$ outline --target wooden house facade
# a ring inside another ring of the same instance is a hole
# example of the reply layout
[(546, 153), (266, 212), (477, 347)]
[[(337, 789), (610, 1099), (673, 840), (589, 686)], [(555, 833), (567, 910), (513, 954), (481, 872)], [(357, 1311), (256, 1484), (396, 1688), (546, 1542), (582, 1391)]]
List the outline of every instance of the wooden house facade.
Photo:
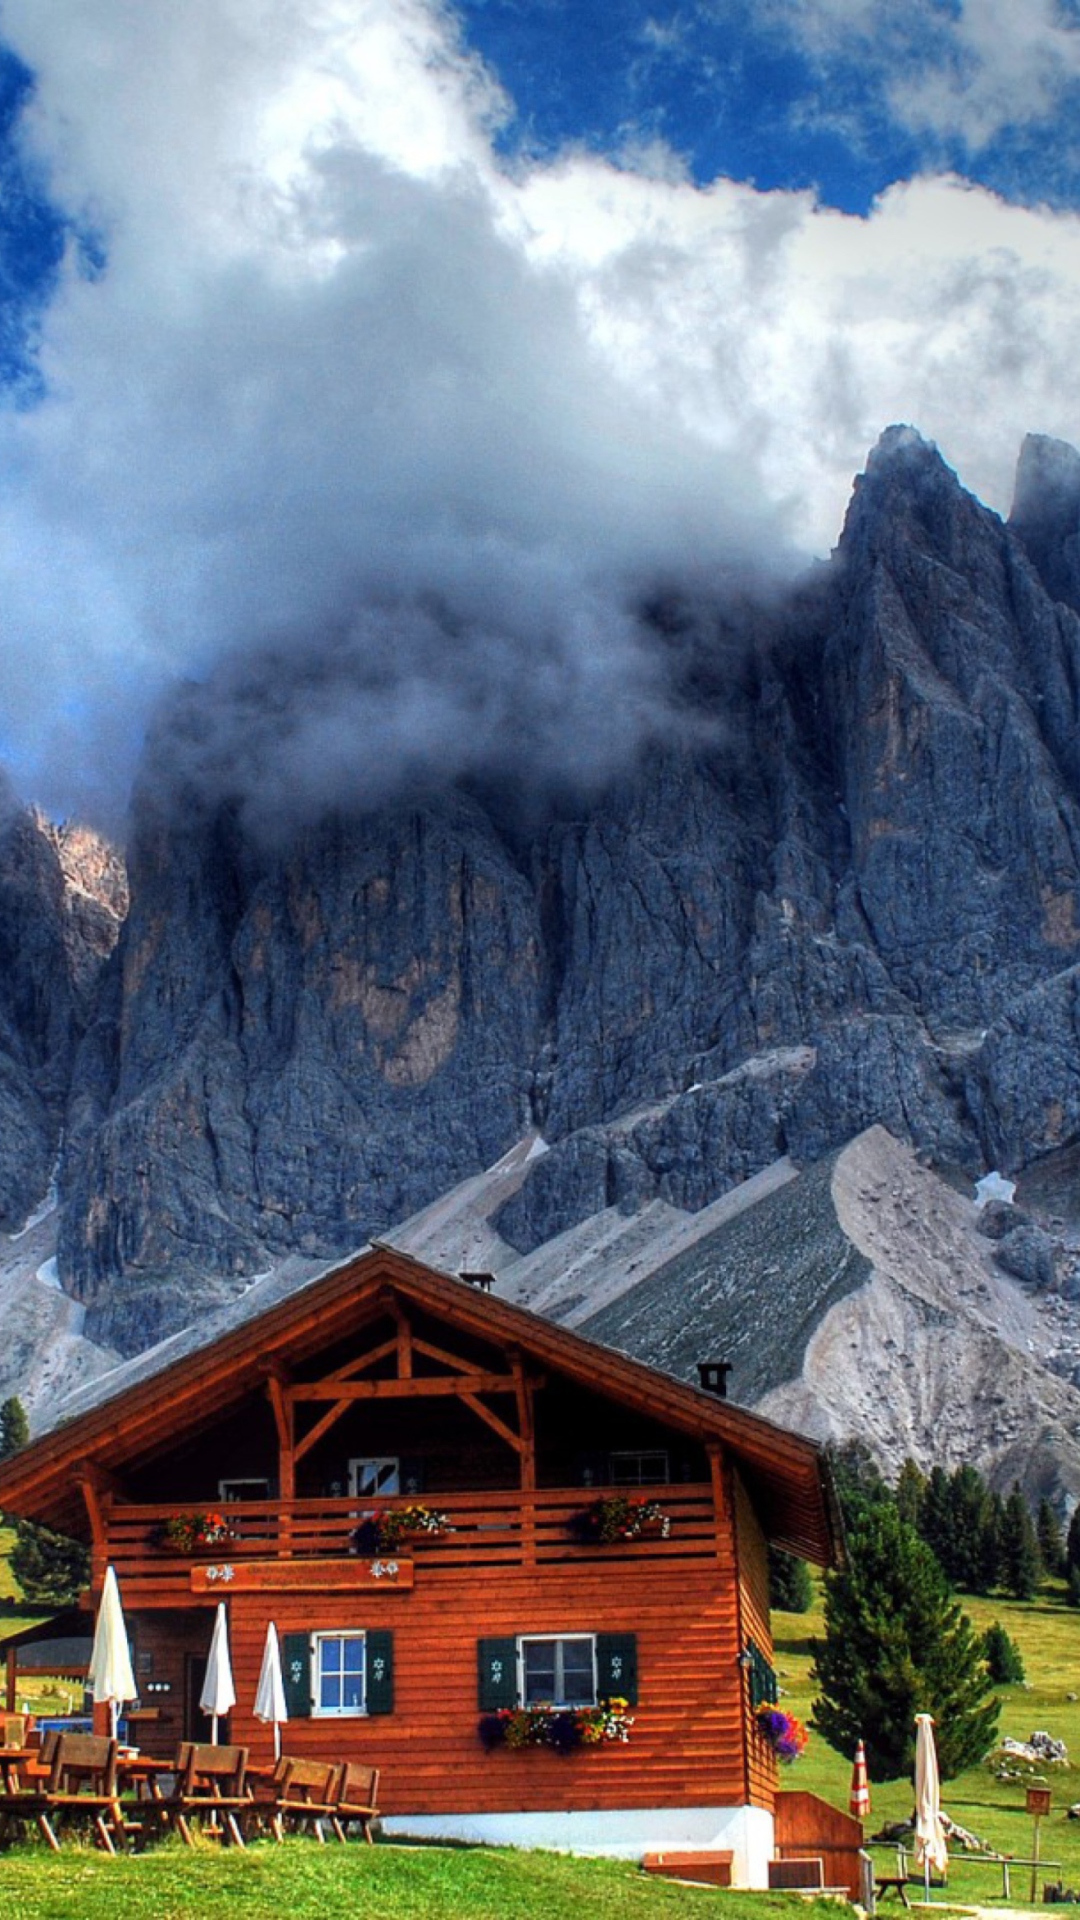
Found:
[(198, 1700), (216, 1605), (226, 1600), (237, 1698), (228, 1734), (267, 1758), (273, 1735), (252, 1713), (268, 1621), (281, 1635), (289, 1710), (286, 1751), (378, 1764), (388, 1829), (630, 1853), (679, 1844), (731, 1849), (736, 1883), (765, 1884), (777, 1771), (753, 1714), (772, 1677), (765, 1546), (771, 1541), (822, 1565), (836, 1558), (837, 1526), (817, 1448), (803, 1438), (385, 1247), (375, 1247), (49, 1432), (0, 1467), (0, 1506), (90, 1541), (94, 1600), (108, 1564), (115, 1566), (134, 1646), (140, 1744), (158, 1753), (200, 1732)]

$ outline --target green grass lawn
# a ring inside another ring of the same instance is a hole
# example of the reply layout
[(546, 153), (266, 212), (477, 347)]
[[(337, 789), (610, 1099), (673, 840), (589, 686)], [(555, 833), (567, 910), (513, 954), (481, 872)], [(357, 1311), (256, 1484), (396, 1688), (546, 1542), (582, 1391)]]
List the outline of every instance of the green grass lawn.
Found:
[(279, 1847), (262, 1842), (244, 1852), (211, 1852), (209, 1844), (190, 1852), (170, 1842), (144, 1855), (110, 1859), (91, 1850), (69, 1848), (59, 1857), (29, 1845), (0, 1857), (0, 1910), (7, 1920), (210, 1920), (219, 1915), (241, 1920), (336, 1920), (336, 1916), (383, 1920), (578, 1920), (587, 1911), (590, 1920), (665, 1920), (669, 1916), (718, 1915), (718, 1902), (733, 1920), (836, 1920), (836, 1906), (822, 1901), (803, 1903), (789, 1896), (729, 1895), (649, 1879), (634, 1865), (512, 1850), (350, 1845), (346, 1849), (298, 1838)]
[[(1028, 1683), (995, 1689), (1003, 1703), (999, 1733), (1023, 1739), (1039, 1728), (1066, 1742), (1072, 1765), (1049, 1768), (1044, 1776), (1053, 1793), (1053, 1811), (1042, 1823), (1040, 1849), (1043, 1860), (1061, 1860), (1064, 1882), (1080, 1890), (1080, 1821), (1068, 1821), (1065, 1810), (1080, 1799), (1080, 1699), (1068, 1695), (1080, 1695), (1080, 1612), (1065, 1605), (1063, 1586), (1043, 1592), (1034, 1603), (960, 1596), (961, 1605), (979, 1632), (997, 1618), (1021, 1647)], [(992, 1849), (1030, 1860), (1034, 1825), (1025, 1810), (1024, 1784), (997, 1782), (985, 1767), (975, 1767), (943, 1785), (943, 1806), (950, 1817), (988, 1842)], [(786, 1704), (802, 1718), (810, 1718), (812, 1702), (810, 1639), (822, 1631), (820, 1598), (809, 1615), (773, 1614), (777, 1666)], [(809, 1789), (840, 1806), (847, 1807), (852, 1759), (837, 1754), (814, 1732), (803, 1758), (784, 1772), (782, 1785)], [(967, 1865), (955, 1854), (949, 1877), (950, 1896), (983, 1904), (1002, 1904), (1000, 1873), (988, 1866)], [(872, 1786), (872, 1811), (866, 1833), (911, 1816), (914, 1793), (909, 1779)], [(1030, 1871), (1013, 1870), (1011, 1905), (1026, 1905), (1030, 1888)], [(1041, 1903), (1042, 1883), (1059, 1876), (1047, 1870), (1038, 1875), (1038, 1898)], [(875, 1858), (883, 1861), (887, 1855), (874, 1849)]]

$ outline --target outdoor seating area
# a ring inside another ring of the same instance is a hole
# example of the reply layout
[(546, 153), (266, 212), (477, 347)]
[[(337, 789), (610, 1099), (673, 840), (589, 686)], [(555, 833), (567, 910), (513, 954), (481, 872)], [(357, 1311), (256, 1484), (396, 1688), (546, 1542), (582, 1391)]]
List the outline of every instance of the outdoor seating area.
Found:
[(378, 1815), (379, 1770), (351, 1762), (325, 1763), (283, 1754), (272, 1766), (253, 1766), (246, 1747), (185, 1742), (169, 1757), (155, 1757), (123, 1748), (115, 1738), (62, 1732), (0, 1748), (0, 1848), (37, 1833), (57, 1853), (66, 1834), (88, 1835), (108, 1854), (175, 1833), (187, 1847), (195, 1847), (196, 1833), (239, 1848), (261, 1834), (280, 1844), (288, 1832), (308, 1832), (323, 1844), (328, 1832), (345, 1844), (350, 1825), (357, 1825), (364, 1840), (372, 1843), (371, 1824)]

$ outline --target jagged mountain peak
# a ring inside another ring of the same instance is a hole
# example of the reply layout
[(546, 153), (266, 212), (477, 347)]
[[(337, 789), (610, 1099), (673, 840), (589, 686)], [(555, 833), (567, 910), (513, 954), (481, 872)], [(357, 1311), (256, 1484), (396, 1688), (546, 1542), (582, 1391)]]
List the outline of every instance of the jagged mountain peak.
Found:
[(1019, 460), (1010, 525), (1024, 547), (1052, 598), (1080, 612), (1080, 454), (1068, 443), (1043, 435), (1027, 436)]

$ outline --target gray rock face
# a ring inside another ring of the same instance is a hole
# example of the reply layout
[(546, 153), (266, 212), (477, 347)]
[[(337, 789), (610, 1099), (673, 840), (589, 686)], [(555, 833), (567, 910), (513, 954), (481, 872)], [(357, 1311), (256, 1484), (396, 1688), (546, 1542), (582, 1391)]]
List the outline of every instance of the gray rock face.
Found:
[[(45, 1193), (56, 1158), (73, 1063), (102, 962), (117, 933), (97, 911), (93, 896), (78, 889), (63, 869), (57, 848), (57, 832), (31, 811), (20, 809), (6, 785), (0, 783), (0, 1229), (18, 1227)], [(86, 848), (102, 846), (91, 836), (86, 836)]]
[(601, 798), (524, 819), (505, 798), (443, 794), (256, 844), (226, 800), (168, 789), (152, 756), (137, 806), (130, 916), (80, 1051), (69, 1103), (60, 1258), (63, 1281), (90, 1307), (89, 1329), (130, 1349), (289, 1250), (318, 1257), (345, 1251), (495, 1159), (532, 1126), (551, 1144), (497, 1218), (498, 1232), (524, 1252), (606, 1205), (632, 1210), (655, 1198), (697, 1209), (781, 1155), (815, 1162), (876, 1121), (938, 1163), (1012, 1169), (1080, 1137), (1077, 1014), (1080, 944), (1080, 625), (1071, 570), (1080, 532), (1080, 461), (1029, 442), (1010, 527), (966, 495), (934, 450), (905, 428), (889, 431), (858, 482), (837, 555), (780, 613), (757, 614), (740, 650), (694, 619), (687, 689), (712, 746), (654, 748)]

